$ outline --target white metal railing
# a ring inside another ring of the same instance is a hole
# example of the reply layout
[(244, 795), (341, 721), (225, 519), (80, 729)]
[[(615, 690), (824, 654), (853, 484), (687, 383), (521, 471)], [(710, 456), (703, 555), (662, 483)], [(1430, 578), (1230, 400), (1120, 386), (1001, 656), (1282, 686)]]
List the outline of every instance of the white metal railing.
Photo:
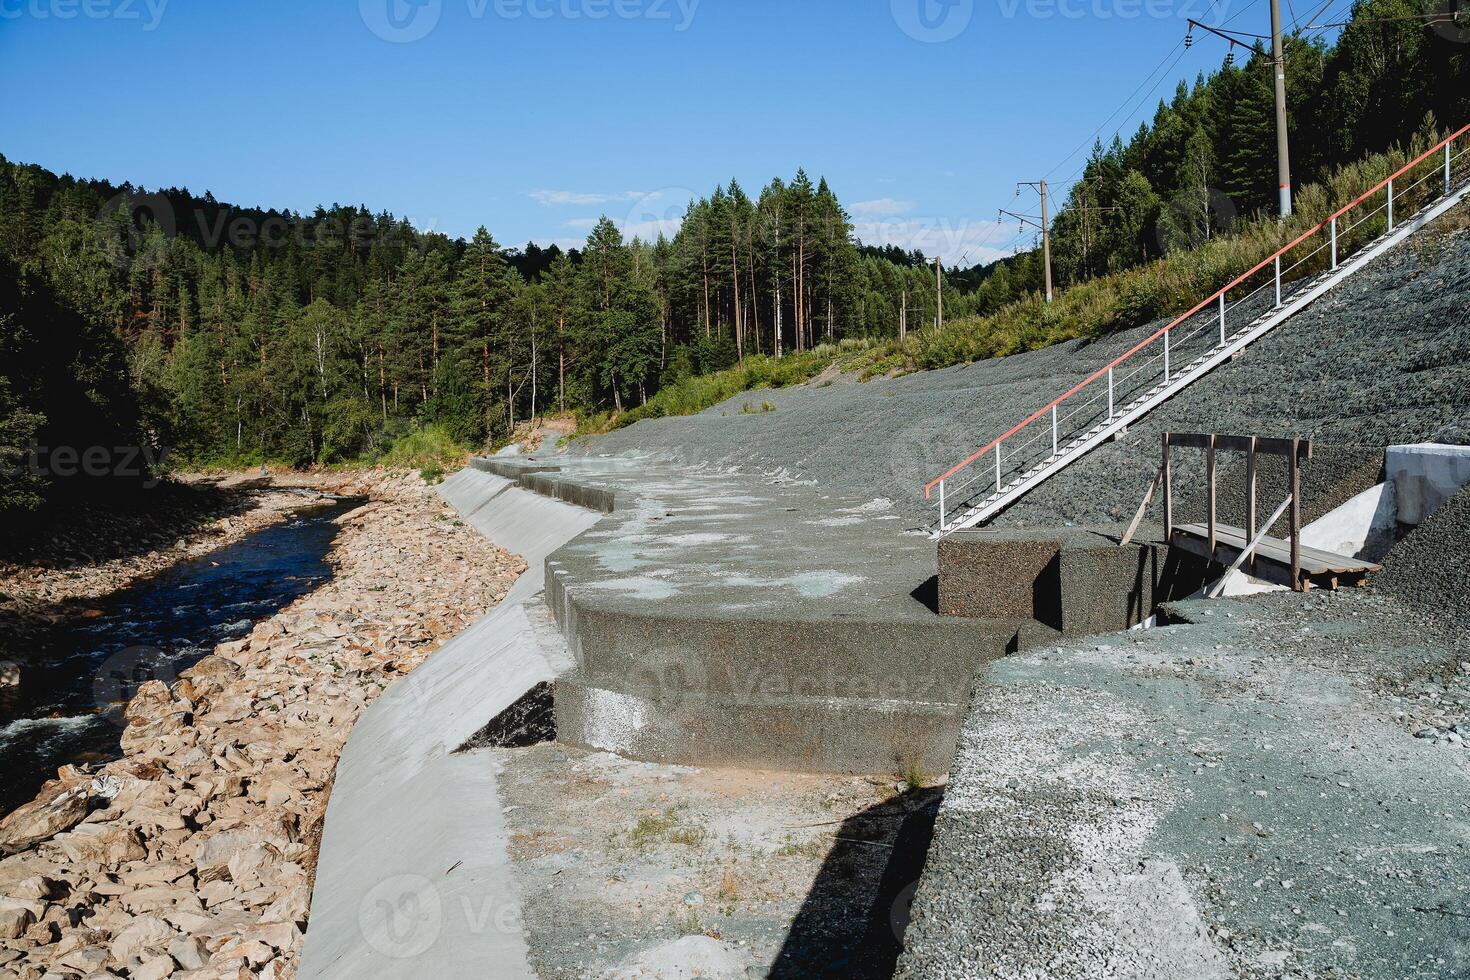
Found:
[(1418, 214), (1470, 176), (1470, 128), (1468, 124), (1267, 258), (924, 486), (925, 498), (938, 498), (938, 533), (950, 530), (949, 516), (974, 500), (993, 501), (1019, 490), (1049, 464), (1058, 465), (1069, 450), (1148, 400), (1163, 397), (1170, 382), (1203, 362), (1287, 304), (1320, 277), (1335, 273), (1382, 235), (1394, 231), (1400, 216)]

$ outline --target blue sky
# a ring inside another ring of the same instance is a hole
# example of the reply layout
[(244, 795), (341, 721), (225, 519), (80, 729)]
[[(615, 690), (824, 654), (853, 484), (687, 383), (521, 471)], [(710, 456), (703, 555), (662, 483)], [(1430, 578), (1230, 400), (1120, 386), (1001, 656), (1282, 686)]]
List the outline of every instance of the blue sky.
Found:
[(1035, 196), (1012, 200), (1016, 181), (1048, 175), (1065, 188), (1095, 130), (1131, 132), (1178, 80), (1219, 65), (1225, 51), (1210, 40), (1182, 48), (1185, 16), (1262, 32), (1268, 7), (1258, 0), (0, 0), (0, 154), (57, 170), (144, 185), (180, 185), (236, 203), (306, 209), (320, 203), (363, 203), (458, 237), (484, 223), (502, 244), (577, 242), (602, 212), (637, 234), (672, 225), (689, 197), (736, 177), (752, 194), (773, 176), (826, 175), (866, 241), (889, 241), (973, 264), (1031, 240), (996, 222), (996, 207), (1035, 211)]

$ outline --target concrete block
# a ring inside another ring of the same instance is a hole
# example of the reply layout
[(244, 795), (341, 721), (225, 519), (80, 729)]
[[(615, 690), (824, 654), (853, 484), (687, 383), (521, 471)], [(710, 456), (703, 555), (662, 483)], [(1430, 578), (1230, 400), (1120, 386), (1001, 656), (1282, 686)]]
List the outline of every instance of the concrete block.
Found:
[(1386, 452), (1386, 467), (1389, 481), (1393, 483), (1397, 500), (1397, 516), (1400, 523), (1417, 526), (1430, 517), (1470, 480), (1470, 446), (1462, 446), (1425, 443), (1389, 447)]
[(1061, 621), (1055, 598), (1058, 592), (1057, 559), (1061, 540), (1044, 533), (1008, 530), (959, 530), (938, 543), (939, 610), (942, 615), (953, 616), (1034, 619), (1060, 629)]

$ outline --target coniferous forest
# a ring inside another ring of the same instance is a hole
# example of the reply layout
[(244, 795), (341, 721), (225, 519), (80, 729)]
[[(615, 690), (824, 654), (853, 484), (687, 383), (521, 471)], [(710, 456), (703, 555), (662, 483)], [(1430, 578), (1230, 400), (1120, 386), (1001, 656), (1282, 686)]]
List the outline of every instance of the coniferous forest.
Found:
[[(432, 425), (465, 446), (484, 446), (531, 416), (564, 411), (626, 411), (668, 385), (756, 358), (779, 358), (852, 337), (883, 341), (932, 326), (936, 318), (936, 269), (923, 255), (855, 239), (851, 219), (831, 186), (803, 171), (748, 192), (735, 180), (691, 204), (676, 235), (628, 241), (605, 216), (578, 249), (507, 247), (492, 236), (493, 216), (467, 241), (419, 230), (388, 213), (337, 204), (306, 213), (235, 206), (179, 187), (156, 191), (54, 173), (0, 157), (0, 508), (34, 507), (56, 482), (23, 461), (54, 445), (170, 448), (177, 461), (239, 465), (267, 460), (299, 466), (375, 457), (410, 432)], [(1125, 269), (1230, 230), (1232, 221), (1271, 213), (1275, 205), (1274, 115), (1269, 55), (1260, 48), (1176, 91), (1128, 141), (1116, 136), (1077, 160), (1079, 180), (1059, 180), (1052, 250), (1059, 288)], [(1429, 0), (1367, 0), (1332, 46), (1300, 33), (1286, 47), (1294, 177), (1303, 184), (1350, 160), (1470, 121), (1470, 25), (1427, 20)], [(945, 320), (992, 312), (1041, 288), (1039, 252), (1029, 248), (995, 264), (943, 272)]]

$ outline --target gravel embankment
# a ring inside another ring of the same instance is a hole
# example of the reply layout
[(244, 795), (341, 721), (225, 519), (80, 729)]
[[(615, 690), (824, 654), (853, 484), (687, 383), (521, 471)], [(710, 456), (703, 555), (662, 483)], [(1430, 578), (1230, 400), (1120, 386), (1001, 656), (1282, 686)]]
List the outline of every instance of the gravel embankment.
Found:
[(124, 713), (123, 758), (93, 771), (66, 765), (37, 798), (0, 821), (0, 980), (125, 975), (135, 978), (293, 976), (306, 922), (318, 841), (338, 756), (359, 713), (392, 682), (500, 600), (525, 565), (460, 523), (418, 476), (377, 474), (346, 490), (370, 494), (374, 501), (339, 518), (342, 529), (329, 556), (336, 574), (330, 582), (259, 624), (247, 638), (221, 645), (172, 685), (144, 682)]
[[(1158, 434), (1165, 429), (1308, 437), (1324, 446), (1379, 448), (1400, 442), (1470, 443), (1470, 233), (1444, 238), (1421, 237), (1376, 263), (1135, 426), (1126, 440), (1103, 447), (1030, 495), (1001, 519), (1009, 523), (1112, 522), (1131, 514), (1158, 465)], [(859, 384), (849, 378), (784, 390), (745, 393), (698, 416), (645, 422), (577, 445), (574, 452), (648, 454), (677, 460), (776, 472), (848, 493), (888, 497), (916, 522), (934, 520), (933, 504), (922, 500), (921, 485), (1136, 343), (1152, 328), (1142, 328), (1089, 343), (1077, 341), (999, 360)], [(1187, 463), (1177, 475), (1182, 489), (1195, 477)], [(775, 411), (746, 415), (743, 408), (773, 403)], [(1336, 477), (1324, 468), (1320, 481), (1324, 492)]]

